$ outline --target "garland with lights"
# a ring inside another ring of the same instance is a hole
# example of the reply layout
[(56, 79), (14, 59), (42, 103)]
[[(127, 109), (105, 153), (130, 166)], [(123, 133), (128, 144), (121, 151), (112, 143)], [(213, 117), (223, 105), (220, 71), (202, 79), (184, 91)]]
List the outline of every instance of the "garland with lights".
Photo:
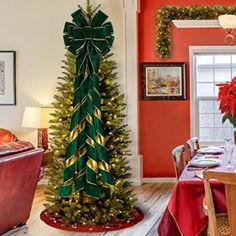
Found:
[(204, 20), (217, 19), (219, 15), (226, 14), (231, 14), (236, 15), (236, 6), (217, 5), (213, 6), (191, 6), (183, 7), (172, 5), (168, 5), (161, 8), (157, 11), (156, 20), (156, 52), (158, 56), (162, 59), (170, 57), (171, 53), (171, 24), (172, 20)]

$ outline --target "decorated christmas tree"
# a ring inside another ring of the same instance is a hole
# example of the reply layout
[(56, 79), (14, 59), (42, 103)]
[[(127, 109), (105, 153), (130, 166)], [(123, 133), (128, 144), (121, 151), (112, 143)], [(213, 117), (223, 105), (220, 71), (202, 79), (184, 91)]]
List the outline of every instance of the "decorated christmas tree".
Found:
[[(133, 206), (135, 199), (130, 189), (130, 168), (127, 164), (130, 153), (127, 149), (130, 142), (127, 127), (124, 123), (125, 116), (124, 111), (126, 107), (124, 100), (124, 95), (120, 93), (118, 79), (116, 71), (116, 63), (108, 53), (113, 42), (113, 32), (111, 22), (104, 23), (107, 17), (104, 13), (98, 10), (99, 6), (94, 9), (88, 0), (86, 12), (80, 5), (79, 10), (72, 14), (73, 23), (65, 23), (64, 36), (65, 45), (69, 47), (62, 67), (63, 69), (62, 76), (58, 78), (57, 91), (53, 105), (55, 109), (51, 123), (51, 144), (53, 151), (53, 163), (47, 171), (47, 176), (49, 180), (46, 192), (46, 210), (42, 218), (46, 223), (45, 216), (60, 224), (74, 227), (100, 225), (111, 227), (121, 224), (126, 224), (137, 216), (137, 209)], [(105, 37), (105, 41), (89, 40), (92, 36), (100, 38)], [(96, 29), (104, 28), (104, 32), (98, 32)], [(75, 35), (79, 38), (74, 39)]]

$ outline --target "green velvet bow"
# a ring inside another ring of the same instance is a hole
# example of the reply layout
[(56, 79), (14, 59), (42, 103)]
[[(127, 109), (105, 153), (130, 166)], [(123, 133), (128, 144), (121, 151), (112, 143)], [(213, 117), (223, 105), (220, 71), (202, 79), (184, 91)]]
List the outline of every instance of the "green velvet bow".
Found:
[(70, 141), (66, 149), (64, 176), (64, 184), (59, 187), (59, 194), (63, 197), (67, 197), (71, 195), (74, 188), (74, 192), (84, 190), (90, 196), (96, 198), (100, 198), (103, 191), (108, 195), (114, 187), (114, 178), (110, 172), (109, 160), (105, 146), (104, 127), (102, 122), (101, 105), (99, 90), (99, 83), (98, 72), (100, 60), (100, 56), (109, 52), (114, 40), (113, 33), (113, 28), (111, 22), (105, 23), (107, 16), (102, 11), (98, 11), (94, 16), (90, 24), (88, 22), (82, 11), (79, 10), (72, 14), (73, 19), (73, 23), (65, 22), (64, 33), (64, 41), (69, 50), (76, 56), (76, 71), (77, 75), (74, 82), (74, 99), (73, 103), (74, 109), (72, 116), (70, 130)]

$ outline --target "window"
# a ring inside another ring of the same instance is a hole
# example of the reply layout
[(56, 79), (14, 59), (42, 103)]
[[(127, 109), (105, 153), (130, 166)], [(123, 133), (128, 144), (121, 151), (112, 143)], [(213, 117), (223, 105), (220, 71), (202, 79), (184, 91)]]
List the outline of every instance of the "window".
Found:
[(236, 75), (236, 47), (218, 46), (220, 47), (210, 46), (195, 46), (190, 48), (191, 72), (190, 80), (191, 82), (191, 126), (192, 136), (198, 136), (200, 141), (207, 144), (221, 142), (226, 138), (232, 138), (233, 134), (233, 127), (228, 121), (222, 124), (222, 116), (219, 110), (219, 104), (217, 100), (218, 92), (218, 88), (216, 84), (229, 81)]

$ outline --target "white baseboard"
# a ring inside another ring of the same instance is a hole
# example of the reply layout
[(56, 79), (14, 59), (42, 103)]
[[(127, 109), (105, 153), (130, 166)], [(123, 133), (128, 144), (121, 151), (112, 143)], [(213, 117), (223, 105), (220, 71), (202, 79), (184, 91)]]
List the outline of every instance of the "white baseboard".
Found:
[(176, 178), (173, 178), (170, 177), (166, 178), (144, 178), (142, 179), (142, 183), (175, 183), (177, 181)]
[(129, 180), (133, 186), (138, 186), (142, 184), (142, 180), (140, 179), (134, 178), (133, 178), (129, 179)]

